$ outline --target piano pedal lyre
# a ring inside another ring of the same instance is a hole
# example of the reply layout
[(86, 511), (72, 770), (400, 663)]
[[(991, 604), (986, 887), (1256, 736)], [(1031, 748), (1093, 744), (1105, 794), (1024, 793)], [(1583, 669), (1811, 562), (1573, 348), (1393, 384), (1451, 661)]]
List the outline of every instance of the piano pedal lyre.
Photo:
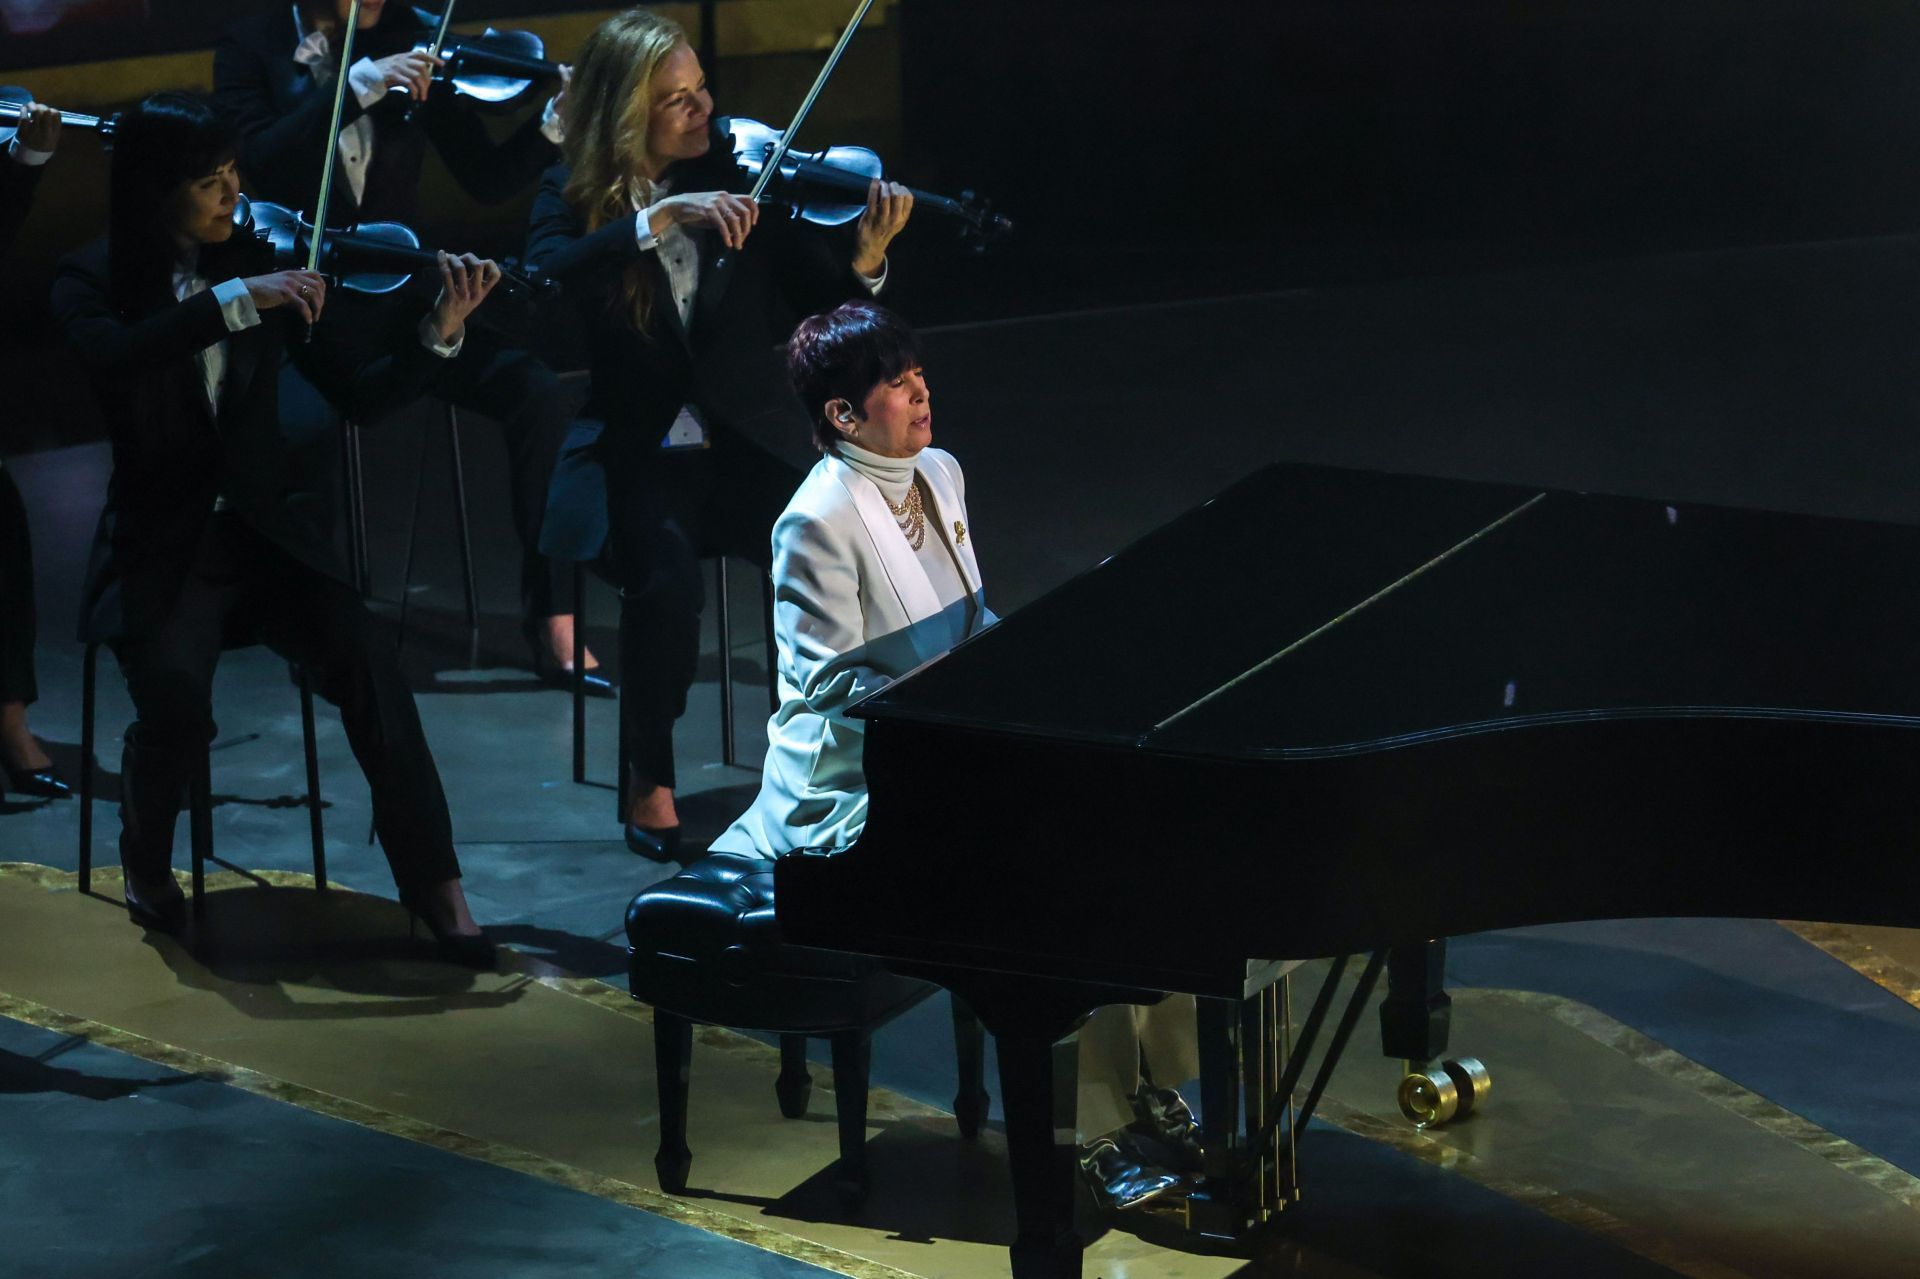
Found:
[(1438, 1127), (1465, 1117), (1484, 1106), (1491, 1090), (1490, 1072), (1479, 1059), (1472, 1057), (1445, 1060), (1437, 1066), (1405, 1062), (1405, 1074), (1398, 1090), (1398, 1102), (1403, 1115), (1418, 1128)]

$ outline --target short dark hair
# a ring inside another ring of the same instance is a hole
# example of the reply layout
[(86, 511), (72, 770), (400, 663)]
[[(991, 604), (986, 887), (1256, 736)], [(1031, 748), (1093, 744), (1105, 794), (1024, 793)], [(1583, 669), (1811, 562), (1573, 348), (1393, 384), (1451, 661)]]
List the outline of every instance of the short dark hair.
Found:
[(823, 408), (830, 400), (845, 399), (858, 411), (873, 388), (920, 365), (917, 341), (910, 328), (896, 314), (870, 301), (849, 301), (831, 311), (807, 318), (796, 329), (787, 345), (788, 371), (795, 389), (810, 415), (815, 445), (823, 453), (831, 452), (842, 437), (825, 419)]

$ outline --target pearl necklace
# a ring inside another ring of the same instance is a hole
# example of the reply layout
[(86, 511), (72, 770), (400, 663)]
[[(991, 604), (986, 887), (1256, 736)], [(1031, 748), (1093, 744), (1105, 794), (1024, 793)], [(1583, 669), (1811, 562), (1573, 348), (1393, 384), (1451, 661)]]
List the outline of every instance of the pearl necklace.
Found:
[(926, 536), (926, 529), (923, 499), (916, 479), (910, 486), (903, 503), (896, 505), (889, 501), (887, 505), (903, 535), (916, 553), (923, 548)]

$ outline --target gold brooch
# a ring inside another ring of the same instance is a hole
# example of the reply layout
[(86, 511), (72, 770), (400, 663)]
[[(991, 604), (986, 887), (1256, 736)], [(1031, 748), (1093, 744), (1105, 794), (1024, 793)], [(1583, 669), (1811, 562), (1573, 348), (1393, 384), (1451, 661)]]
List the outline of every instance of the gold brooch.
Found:
[(956, 545), (964, 545), (966, 538), (966, 528), (964, 522), (956, 520), (954, 523), (955, 541)]

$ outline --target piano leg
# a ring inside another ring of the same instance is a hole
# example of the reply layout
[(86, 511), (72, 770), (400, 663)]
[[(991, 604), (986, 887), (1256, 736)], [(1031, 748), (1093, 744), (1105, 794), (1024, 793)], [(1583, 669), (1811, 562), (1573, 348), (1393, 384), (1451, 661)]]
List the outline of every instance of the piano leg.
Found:
[(1387, 1056), (1421, 1064), (1444, 1056), (1449, 1042), (1451, 1000), (1443, 986), (1446, 949), (1445, 938), (1391, 949), (1387, 965), (1388, 990), (1380, 1008), (1383, 1053)]
[(1436, 1126), (1467, 1115), (1485, 1103), (1492, 1084), (1488, 1070), (1476, 1057), (1443, 1060), (1450, 1038), (1451, 999), (1443, 988), (1446, 942), (1442, 939), (1392, 949), (1388, 965), (1388, 992), (1380, 1010), (1384, 1055), (1402, 1059), (1406, 1065), (1398, 1099), (1403, 1115), (1420, 1127)]
[(1075, 1018), (1068, 1018), (1010, 1033), (995, 1031), (1017, 1226), (1011, 1257), (1012, 1279), (1079, 1279), (1083, 1246), (1073, 1227), (1076, 1172), (1075, 1111), (1078, 1081), (1078, 1043), (1070, 1034)]
[(833, 1173), (834, 1182), (844, 1208), (851, 1212), (863, 1203), (869, 1194), (870, 1181), (866, 1150), (866, 1126), (871, 1050), (870, 1036), (865, 1031), (851, 1031), (833, 1035), (830, 1040), (836, 1101), (840, 1157)]

